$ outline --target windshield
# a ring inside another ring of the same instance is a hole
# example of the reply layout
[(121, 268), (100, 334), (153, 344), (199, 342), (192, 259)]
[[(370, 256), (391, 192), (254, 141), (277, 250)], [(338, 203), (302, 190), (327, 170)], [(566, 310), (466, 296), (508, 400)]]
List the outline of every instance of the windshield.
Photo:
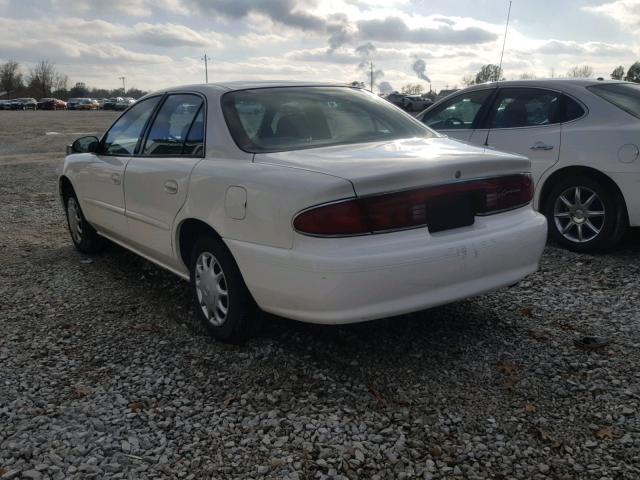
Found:
[(229, 92), (222, 97), (222, 107), (227, 124), (236, 143), (241, 149), (253, 153), (274, 152), (404, 138), (438, 136), (433, 131), (384, 100), (376, 96), (358, 89), (343, 87), (277, 87)]
[(631, 83), (619, 83), (617, 84), (606, 84), (587, 87), (590, 91), (630, 114), (640, 119), (640, 85)]

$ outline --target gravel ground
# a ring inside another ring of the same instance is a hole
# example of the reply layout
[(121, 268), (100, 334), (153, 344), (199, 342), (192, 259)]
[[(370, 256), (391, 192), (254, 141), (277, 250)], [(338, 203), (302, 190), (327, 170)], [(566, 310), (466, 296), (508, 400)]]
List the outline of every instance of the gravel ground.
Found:
[[(91, 259), (72, 249), (56, 194), (56, 160), (74, 132), (103, 130), (115, 116), (107, 112), (0, 112), (0, 383), (0, 479), (172, 478), (253, 479), (263, 478), (586, 479), (636, 479), (640, 477), (640, 312), (640, 235), (633, 231), (615, 253), (597, 256), (576, 255), (551, 246), (545, 252), (540, 271), (516, 287), (415, 315), (344, 327), (319, 327), (269, 317), (261, 334), (241, 347), (211, 341), (196, 324), (187, 283), (116, 246)], [(574, 341), (596, 334), (610, 343), (595, 349), (580, 348)]]

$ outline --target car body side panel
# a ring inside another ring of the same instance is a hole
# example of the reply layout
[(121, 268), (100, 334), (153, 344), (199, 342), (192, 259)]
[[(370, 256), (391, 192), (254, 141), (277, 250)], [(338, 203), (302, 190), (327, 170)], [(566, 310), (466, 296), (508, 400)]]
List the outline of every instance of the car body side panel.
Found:
[(159, 258), (162, 262), (172, 264), (176, 259), (173, 251), (171, 230), (174, 219), (188, 197), (190, 173), (201, 159), (192, 157), (134, 157), (128, 162), (124, 177), (126, 213), (129, 239), (142, 253)]
[[(202, 220), (213, 228), (225, 239), (233, 239), (287, 249), (292, 247), (293, 237), (292, 221), (295, 214), (301, 210), (322, 203), (355, 196), (352, 185), (349, 181), (333, 176), (301, 169), (256, 163), (235, 159), (214, 159), (208, 158), (199, 163), (192, 172), (188, 199), (174, 222), (175, 245), (179, 244), (179, 226), (184, 219), (192, 218)], [(225, 202), (228, 188), (236, 186), (246, 190), (246, 211), (243, 219), (232, 218), (225, 210)]]
[(64, 163), (62, 172), (71, 182), (85, 217), (97, 229), (106, 233), (111, 237), (122, 239), (127, 237), (123, 184), (122, 180), (128, 157), (100, 156), (90, 153), (68, 155)]

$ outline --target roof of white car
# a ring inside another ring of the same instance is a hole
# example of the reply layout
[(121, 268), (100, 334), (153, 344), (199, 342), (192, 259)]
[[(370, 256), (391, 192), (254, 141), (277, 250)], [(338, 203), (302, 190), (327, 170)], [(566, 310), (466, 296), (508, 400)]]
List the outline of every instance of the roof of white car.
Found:
[(239, 81), (219, 82), (204, 84), (183, 85), (160, 90), (163, 91), (170, 91), (191, 90), (203, 92), (217, 92), (241, 90), (260, 88), (285, 87), (318, 86), (335, 86), (348, 87), (345, 83), (328, 82), (300, 81), (296, 82), (292, 81), (279, 81), (267, 80), (263, 81), (257, 80)]
[(552, 78), (548, 79), (511, 80), (508, 81), (490, 82), (474, 85), (470, 88), (480, 88), (490, 86), (500, 86), (504, 87), (513, 86), (534, 86), (552, 88), (564, 88), (572, 86), (583, 87), (606, 83), (629, 83), (615, 80), (580, 79), (570, 78)]

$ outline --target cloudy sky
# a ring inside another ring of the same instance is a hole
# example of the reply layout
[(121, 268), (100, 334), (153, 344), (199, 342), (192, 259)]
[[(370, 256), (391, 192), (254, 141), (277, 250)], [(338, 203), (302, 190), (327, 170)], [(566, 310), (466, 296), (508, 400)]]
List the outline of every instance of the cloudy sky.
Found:
[[(508, 5), (508, 0), (0, 0), (0, 62), (13, 58), (27, 67), (40, 59), (48, 59), (70, 77), (71, 82), (84, 81), (90, 86), (112, 88), (120, 86), (118, 77), (126, 76), (128, 86), (144, 89), (204, 81), (203, 53), (211, 57), (209, 81), (237, 79), (278, 79), (350, 81), (368, 78), (360, 65), (373, 60), (378, 82), (387, 82), (397, 89), (406, 83), (420, 81), (412, 66), (421, 58), (435, 90), (460, 84), (463, 76), (475, 73), (483, 63), (498, 63)], [(541, 77), (563, 74), (574, 65), (591, 64), (597, 76), (608, 76), (615, 66), (640, 60), (640, 0), (514, 0), (504, 64), (506, 78), (516, 78), (525, 71)]]

